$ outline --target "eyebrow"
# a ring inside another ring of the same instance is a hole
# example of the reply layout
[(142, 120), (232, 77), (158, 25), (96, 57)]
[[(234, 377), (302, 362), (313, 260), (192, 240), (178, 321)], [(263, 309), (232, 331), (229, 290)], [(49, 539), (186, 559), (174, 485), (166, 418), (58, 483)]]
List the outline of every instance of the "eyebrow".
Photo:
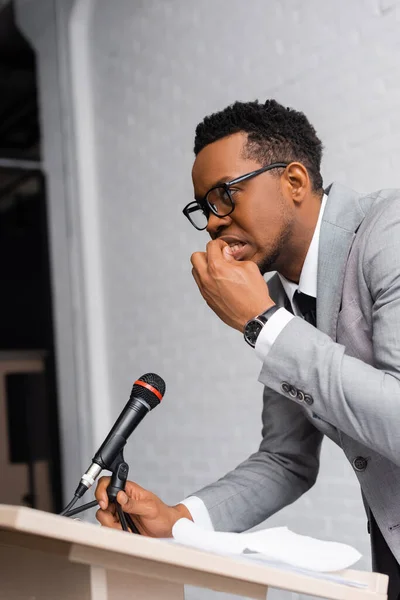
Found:
[[(216, 182), (211, 186), (208, 188), (206, 193), (211, 189), (219, 185), (226, 183), (235, 179), (235, 177), (231, 176), (226, 176), (222, 177)], [(204, 199), (204, 195), (200, 197), (195, 195), (194, 198), (198, 203)]]

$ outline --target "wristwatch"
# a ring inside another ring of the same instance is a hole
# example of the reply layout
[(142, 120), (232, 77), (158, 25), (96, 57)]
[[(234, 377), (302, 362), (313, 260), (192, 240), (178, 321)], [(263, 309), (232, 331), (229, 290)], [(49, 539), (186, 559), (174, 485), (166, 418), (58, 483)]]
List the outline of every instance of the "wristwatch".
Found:
[(245, 341), (254, 348), (256, 344), (257, 339), (262, 329), (267, 322), (271, 317), (279, 308), (278, 306), (274, 305), (259, 315), (249, 320), (246, 324), (243, 332)]

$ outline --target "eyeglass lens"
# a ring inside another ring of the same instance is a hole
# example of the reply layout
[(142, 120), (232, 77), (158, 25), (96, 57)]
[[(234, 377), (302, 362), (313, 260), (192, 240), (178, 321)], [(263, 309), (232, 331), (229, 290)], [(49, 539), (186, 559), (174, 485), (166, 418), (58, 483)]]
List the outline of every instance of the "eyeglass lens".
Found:
[(192, 223), (196, 228), (201, 230), (206, 228), (208, 221), (209, 209), (206, 214), (202, 208), (197, 202), (188, 208), (188, 214), (189, 218)]
[(211, 207), (214, 213), (221, 217), (225, 216), (231, 212), (233, 206), (230, 195), (225, 187), (216, 187), (211, 190), (207, 193), (206, 199)]
[(233, 203), (229, 193), (225, 187), (221, 186), (217, 186), (208, 192), (205, 198), (205, 203), (201, 205), (200, 203), (195, 202), (187, 207), (187, 215), (194, 226), (201, 230), (206, 228), (207, 226), (210, 211), (214, 212), (218, 217), (223, 217), (231, 213), (233, 209)]

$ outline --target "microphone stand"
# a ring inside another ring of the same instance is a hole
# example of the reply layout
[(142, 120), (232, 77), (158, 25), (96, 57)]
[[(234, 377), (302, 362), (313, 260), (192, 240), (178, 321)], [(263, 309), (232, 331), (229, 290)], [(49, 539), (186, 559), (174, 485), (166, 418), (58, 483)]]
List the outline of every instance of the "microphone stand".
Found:
[[(117, 500), (118, 491), (125, 491), (125, 487), (129, 471), (129, 467), (124, 459), (122, 449), (112, 464), (110, 469), (112, 472), (111, 480), (107, 488), (107, 493), (109, 502), (114, 504), (123, 530), (129, 532), (130, 529), (132, 533), (140, 534), (131, 517), (130, 514), (126, 514)], [(76, 508), (72, 508), (63, 514), (64, 516), (71, 517), (82, 512), (98, 505), (98, 501), (94, 500)]]

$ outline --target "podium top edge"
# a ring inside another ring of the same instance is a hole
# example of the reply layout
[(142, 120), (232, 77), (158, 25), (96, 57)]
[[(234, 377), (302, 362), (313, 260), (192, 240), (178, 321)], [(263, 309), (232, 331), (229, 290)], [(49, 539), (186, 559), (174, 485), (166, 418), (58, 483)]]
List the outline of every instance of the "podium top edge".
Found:
[[(352, 581), (356, 580), (367, 585), (361, 589), (344, 584), (313, 577), (309, 575), (266, 565), (255, 564), (235, 556), (225, 556), (181, 545), (175, 542), (161, 539), (129, 534), (120, 531), (25, 507), (0, 504), (0, 531), (16, 532), (59, 542), (65, 545), (115, 553), (133, 559), (138, 558), (183, 568), (273, 587), (292, 590), (333, 599), (343, 599), (350, 594), (354, 600), (368, 597), (383, 600), (387, 597), (383, 591), (385, 575), (363, 571), (347, 570), (335, 573), (345, 579)], [(318, 592), (323, 588), (323, 593)]]

